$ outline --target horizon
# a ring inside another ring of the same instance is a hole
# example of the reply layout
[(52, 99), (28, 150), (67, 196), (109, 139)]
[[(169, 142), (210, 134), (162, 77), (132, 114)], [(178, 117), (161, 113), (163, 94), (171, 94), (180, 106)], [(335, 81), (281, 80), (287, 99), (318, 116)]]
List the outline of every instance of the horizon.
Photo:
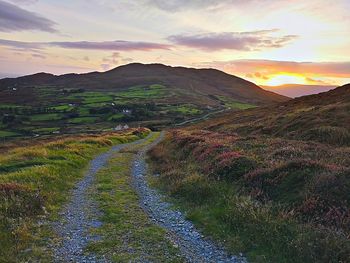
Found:
[[(271, 91), (278, 94), (292, 98), (296, 98), (298, 97), (321, 93), (322, 92), (326, 92), (335, 88), (339, 86), (333, 85), (326, 85), (298, 84), (292, 84), (290, 83), (278, 85), (260, 85), (248, 79), (249, 78), (240, 77), (241, 78), (245, 80), (249, 81), (255, 84), (264, 90)], [(9, 78), (14, 78), (33, 75), (38, 74), (51, 74), (57, 76), (65, 75), (70, 74), (86, 74), (95, 72), (102, 73), (110, 71), (121, 67), (135, 64), (148, 65), (159, 65), (176, 68), (177, 67), (181, 67), (189, 69), (196, 69), (200, 70), (203, 69), (218, 70), (227, 74), (237, 77), (239, 77), (231, 73), (223, 71), (219, 69), (206, 67), (192, 67), (176, 66), (159, 63), (150, 63), (133, 62), (121, 65), (117, 65), (116, 67), (103, 71), (91, 71), (78, 73), (74, 72), (69, 72), (61, 74), (55, 74), (51, 72), (37, 72), (30, 74), (26, 75), (22, 75), (6, 76), (7, 75), (0, 72), (0, 79)], [(345, 83), (345, 85), (349, 83)]]
[(87, 3), (80, 0), (73, 3), (66, 1), (57, 2), (50, 0), (0, 0), (0, 74), (8, 77), (27, 75), (39, 72), (46, 72), (54, 74), (83, 73), (94, 71), (105, 71), (118, 66), (132, 62), (148, 63), (159, 63), (168, 65), (198, 68), (213, 68), (248, 80), (260, 86), (278, 86), (286, 84), (293, 84), (327, 86), (340, 86), (350, 82), (350, 61), (349, 38), (350, 18), (346, 12), (350, 7), (350, 2), (343, 0), (338, 0), (325, 10), (321, 8), (325, 0), (299, 1), (289, 2), (284, 0), (276, 2), (251, 0), (246, 2), (232, 0), (218, 1), (190, 1), (174, 0), (164, 3), (156, 0), (128, 1), (105, 1), (91, 0)]

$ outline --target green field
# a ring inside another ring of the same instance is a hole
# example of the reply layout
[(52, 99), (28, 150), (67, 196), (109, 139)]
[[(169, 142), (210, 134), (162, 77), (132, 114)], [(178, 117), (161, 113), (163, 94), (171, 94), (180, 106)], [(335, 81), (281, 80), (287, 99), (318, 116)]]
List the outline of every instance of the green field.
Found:
[(60, 130), (61, 129), (57, 127), (53, 127), (51, 128), (44, 128), (34, 129), (33, 132), (38, 133), (42, 133), (47, 134), (55, 132)]
[(69, 123), (76, 124), (93, 123), (97, 121), (98, 119), (98, 117), (79, 117), (77, 118), (73, 118), (69, 120)]
[(166, 87), (162, 85), (154, 84), (155, 85), (145, 86), (137, 86), (130, 88), (126, 91), (121, 92), (117, 94), (117, 96), (126, 99), (152, 99), (159, 98), (164, 96), (168, 93)]
[(229, 98), (221, 96), (217, 96), (219, 100), (220, 100), (224, 103), (225, 107), (227, 107), (233, 109), (237, 109), (242, 110), (256, 107), (257, 106), (252, 104), (239, 102), (238, 101), (230, 100)]
[[(148, 127), (154, 128), (172, 125), (200, 115), (209, 113), (211, 108), (209, 107), (188, 102), (178, 99), (184, 94), (176, 93), (164, 85), (156, 84), (149, 85), (138, 85), (129, 87), (121, 88), (117, 90), (107, 89), (103, 91), (87, 91), (83, 89), (65, 89), (61, 87), (33, 87), (32, 90), (36, 98), (20, 105), (13, 103), (4, 103), (0, 104), (0, 116), (2, 116), (0, 128), (9, 132), (14, 132), (13, 135), (8, 134), (2, 138), (10, 138), (15, 136), (37, 136), (53, 134), (59, 130), (63, 133), (71, 131), (76, 132), (75, 126), (79, 126), (79, 129), (94, 123), (96, 128), (101, 129), (107, 129), (116, 124), (127, 124), (132, 127), (138, 126), (142, 123)], [(247, 104), (243, 104), (236, 102), (225, 102), (225, 107), (231, 107), (243, 109), (252, 106)]]
[(9, 131), (0, 130), (0, 138), (11, 137), (18, 136), (19, 134), (15, 132)]
[(184, 115), (197, 115), (202, 113), (204, 112), (196, 107), (197, 106), (191, 105), (181, 105), (177, 106), (173, 106), (165, 108), (171, 112), (180, 113)]
[(115, 114), (109, 117), (108, 120), (111, 121), (117, 121), (123, 119), (124, 115), (120, 113), (116, 114)]
[(54, 121), (59, 120), (63, 117), (61, 115), (56, 113), (51, 113), (53, 114), (39, 114), (31, 116), (30, 120), (36, 122), (49, 121)]

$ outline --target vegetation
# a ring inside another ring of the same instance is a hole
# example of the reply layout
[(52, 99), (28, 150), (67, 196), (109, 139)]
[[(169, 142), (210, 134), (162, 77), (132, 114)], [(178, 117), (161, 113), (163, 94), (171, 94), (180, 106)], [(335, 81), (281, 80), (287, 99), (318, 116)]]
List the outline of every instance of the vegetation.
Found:
[[(100, 91), (70, 90), (64, 90), (52, 87), (50, 89), (44, 88), (38, 88), (33, 91), (38, 100), (43, 102), (40, 106), (36, 105), (36, 101), (31, 100), (20, 105), (12, 104), (0, 104), (0, 117), (1, 122), (0, 131), (0, 138), (8, 138), (16, 135), (21, 137), (26, 136), (50, 135), (58, 133), (71, 133), (77, 130), (86, 129), (90, 123), (100, 124), (94, 128), (110, 129), (119, 124), (127, 123), (131, 126), (137, 126), (144, 123), (149, 126), (149, 121), (153, 121), (152, 128), (157, 124), (164, 125), (164, 123), (171, 124), (181, 117), (181, 120), (188, 118), (189, 116), (201, 114), (209, 110), (203, 109), (199, 109), (198, 106), (178, 103), (173, 104), (165, 101), (159, 102), (173, 94), (165, 86), (154, 84), (152, 85), (141, 85), (135, 86), (115, 92), (108, 91), (104, 92)], [(15, 92), (21, 92), (20, 89)]]
[[(116, 262), (182, 262), (178, 255), (178, 251), (165, 237), (166, 233), (164, 229), (152, 223), (150, 219), (140, 206), (138, 196), (133, 188), (130, 168), (133, 160), (137, 151), (143, 145), (131, 146), (127, 149), (115, 154), (110, 160), (107, 167), (101, 170), (97, 175), (96, 198), (103, 213), (102, 219), (103, 225), (95, 231), (102, 239), (90, 245), (89, 249), (96, 254), (100, 254), (106, 256)], [(159, 136), (155, 133), (146, 143), (150, 143)]]
[(146, 136), (150, 130), (142, 129), (135, 129), (120, 133), (106, 133), (99, 135), (79, 135), (62, 137), (58, 139), (38, 140), (21, 145), (20, 143), (2, 146), (3, 151), (0, 157), (0, 197), (1, 201), (0, 206), (0, 262), (20, 262), (37, 260), (50, 261), (46, 249), (48, 237), (53, 238), (47, 223), (57, 217), (57, 213), (62, 205), (67, 201), (69, 191), (83, 174), (84, 169), (94, 155), (103, 151), (114, 144), (129, 142)]
[(237, 101), (231, 99), (224, 96), (217, 96), (217, 97), (225, 106), (225, 107), (233, 109), (239, 109), (241, 110), (248, 109), (256, 107), (256, 105), (248, 103), (244, 103)]
[(261, 107), (235, 113), (231, 112), (225, 116), (209, 122), (204, 122), (198, 126), (199, 129), (209, 127), (210, 130), (225, 132), (237, 133), (245, 135), (265, 135), (290, 139), (321, 142), (337, 146), (350, 145), (350, 123), (349, 119), (350, 111), (350, 84), (328, 92), (299, 98), (286, 102), (265, 107)]
[(152, 179), (155, 184), (173, 197), (176, 203), (188, 213), (188, 217), (200, 226), (204, 232), (213, 236), (225, 244), (234, 253), (244, 252), (252, 262), (347, 262), (350, 256), (350, 197), (350, 171), (349, 124), (346, 120), (349, 115), (350, 89), (349, 85), (324, 94), (310, 96), (273, 106), (230, 113), (220, 118), (206, 121), (185, 129), (170, 131), (165, 141), (150, 152), (150, 159), (153, 165), (154, 172), (161, 175)]
[(339, 148), (332, 150), (320, 144), (312, 144), (273, 138), (243, 137), (207, 131), (193, 130), (171, 132), (163, 143), (152, 150), (150, 154), (155, 173), (160, 174), (155, 183), (174, 198), (176, 203), (188, 213), (188, 217), (200, 226), (204, 232), (221, 240), (234, 253), (244, 252), (254, 262), (346, 262), (350, 254), (350, 242), (348, 238), (350, 233), (349, 192), (350, 188), (349, 167), (349, 148)]
[[(17, 78), (0, 80), (0, 122), (4, 125), (0, 127), (0, 131), (10, 131), (18, 133), (20, 137), (47, 136), (51, 134), (36, 131), (45, 128), (60, 128), (55, 133), (76, 133), (77, 131), (94, 129), (98, 131), (113, 128), (121, 124), (128, 124), (131, 128), (140, 126), (160, 129), (225, 108), (239, 109), (277, 101), (284, 101), (288, 98), (264, 90), (249, 82), (216, 70), (203, 70), (183, 68), (174, 68), (158, 64), (151, 65), (131, 64), (107, 72), (82, 74), (76, 75), (70, 74), (58, 76), (43, 73)], [(123, 114), (122, 118), (114, 117)], [(90, 121), (96, 125), (91, 125)]]

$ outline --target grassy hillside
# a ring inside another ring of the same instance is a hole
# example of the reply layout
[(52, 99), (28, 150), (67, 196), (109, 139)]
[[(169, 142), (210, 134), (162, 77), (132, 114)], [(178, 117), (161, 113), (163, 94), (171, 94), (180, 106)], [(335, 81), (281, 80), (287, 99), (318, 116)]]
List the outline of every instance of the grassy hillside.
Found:
[(65, 136), (60, 138), (43, 140), (36, 139), (30, 142), (14, 142), (9, 145), (2, 145), (2, 153), (0, 157), (0, 206), (0, 262), (17, 262), (38, 261), (49, 262), (47, 247), (48, 243), (48, 237), (53, 238), (48, 222), (56, 218), (61, 207), (67, 200), (70, 190), (81, 177), (88, 162), (96, 154), (106, 150), (112, 145), (132, 141), (144, 137), (150, 132), (146, 129), (134, 129), (119, 133), (107, 133), (96, 135), (87, 135)]
[(194, 69), (175, 67), (170, 67), (158, 64), (147, 65), (139, 64), (131, 64), (101, 73), (96, 72), (85, 74), (70, 74), (58, 76), (43, 73), (17, 78), (0, 80), (0, 112), (1, 116), (0, 131), (0, 138), (6, 138), (20, 136), (38, 136), (62, 133), (72, 133), (93, 130), (101, 130), (127, 123), (131, 126), (164, 127), (212, 112), (226, 108), (239, 109), (286, 100), (288, 98), (263, 90), (252, 83), (231, 75), (213, 69)]
[(207, 233), (220, 240), (233, 252), (244, 252), (252, 262), (347, 262), (350, 255), (350, 201), (349, 197), (350, 187), (350, 125), (350, 84), (323, 94), (304, 97), (274, 106), (241, 111), (180, 130), (170, 131), (166, 140), (149, 154), (156, 174), (161, 174), (153, 179), (156, 185), (170, 194), (178, 205), (188, 212), (188, 216)]
[(337, 88), (328, 92), (302, 97), (283, 103), (277, 104), (273, 106), (263, 107), (235, 113), (230, 113), (225, 116), (214, 121), (202, 124), (197, 128), (206, 128), (210, 130), (224, 132), (236, 132), (247, 135), (265, 135), (281, 137), (291, 139), (322, 142), (334, 145), (350, 145), (350, 84)]

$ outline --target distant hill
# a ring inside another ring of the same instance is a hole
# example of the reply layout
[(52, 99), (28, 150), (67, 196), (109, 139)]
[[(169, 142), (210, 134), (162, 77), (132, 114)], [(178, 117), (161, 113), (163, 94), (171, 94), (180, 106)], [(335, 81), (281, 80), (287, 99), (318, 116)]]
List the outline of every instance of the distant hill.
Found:
[(291, 84), (284, 84), (286, 85), (274, 86), (260, 86), (264, 89), (270, 91), (289, 97), (293, 98), (308, 95), (317, 94), (322, 92), (326, 92), (332, 89), (336, 88), (336, 86), (326, 85), (328, 86), (320, 85), (311, 85)]
[(41, 136), (62, 133), (78, 133), (82, 131), (97, 131), (123, 126), (127, 124), (132, 127), (144, 126), (154, 129), (160, 129), (191, 120), (227, 109), (245, 109), (288, 100), (289, 98), (264, 90), (252, 83), (240, 78), (212, 69), (197, 69), (178, 67), (172, 67), (159, 64), (153, 64), (147, 65), (134, 63), (116, 68), (106, 72), (93, 72), (85, 74), (67, 74), (58, 76), (51, 74), (41, 73), (15, 78), (8, 78), (0, 80), (0, 137)]
[(259, 105), (274, 102), (279, 102), (287, 100), (288, 98), (262, 89), (256, 85), (250, 82), (235, 76), (213, 69), (198, 69), (179, 67), (172, 67), (159, 64), (144, 64), (134, 63), (115, 68), (115, 69), (105, 72), (93, 72), (85, 74), (68, 74), (57, 76), (45, 73), (41, 73), (17, 78), (8, 78), (0, 80), (0, 91), (9, 87), (42, 86), (52, 86), (73, 89), (83, 88), (87, 90), (114, 91), (127, 88), (138, 85), (143, 85), (160, 84), (177, 93), (176, 97), (182, 101), (192, 102), (202, 105), (206, 104), (214, 106), (222, 103), (218, 97), (223, 96), (231, 100)]
[(231, 113), (216, 120), (209, 121), (200, 125), (212, 130), (227, 132), (233, 131), (245, 134), (263, 134), (284, 137), (293, 139), (310, 140), (339, 145), (350, 145), (350, 83), (330, 91), (318, 94), (301, 97), (285, 102), (271, 106), (261, 107), (235, 113)]

